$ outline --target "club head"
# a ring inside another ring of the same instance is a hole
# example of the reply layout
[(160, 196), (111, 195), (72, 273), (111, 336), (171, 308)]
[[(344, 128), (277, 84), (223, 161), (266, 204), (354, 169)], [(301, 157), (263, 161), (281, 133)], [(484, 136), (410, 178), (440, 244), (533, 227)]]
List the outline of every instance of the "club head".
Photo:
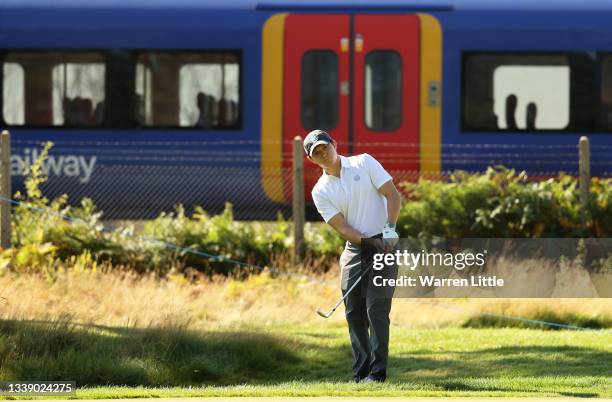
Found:
[(329, 318), (329, 315), (327, 315), (318, 309), (317, 308), (316, 312), (318, 315), (324, 318)]

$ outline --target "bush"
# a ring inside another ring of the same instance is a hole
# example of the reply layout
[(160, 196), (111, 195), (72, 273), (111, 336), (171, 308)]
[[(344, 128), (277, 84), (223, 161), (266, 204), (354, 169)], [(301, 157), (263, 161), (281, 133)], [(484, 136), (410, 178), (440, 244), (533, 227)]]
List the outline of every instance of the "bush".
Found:
[[(25, 181), (26, 195), (17, 193), (15, 197), (21, 202), (14, 209), (12, 225), (14, 249), (4, 251), (0, 256), (0, 270), (11, 266), (14, 271), (36, 271), (49, 272), (77, 256), (85, 261), (87, 266), (95, 266), (99, 263), (109, 266), (126, 267), (141, 272), (154, 272), (162, 276), (172, 270), (185, 271), (193, 268), (205, 274), (247, 272), (258, 272), (252, 265), (262, 267), (281, 264), (286, 266), (289, 259), (283, 257), (292, 252), (293, 242), (291, 225), (280, 216), (275, 223), (266, 225), (258, 222), (239, 222), (234, 220), (231, 204), (227, 204), (224, 213), (211, 217), (200, 207), (195, 207), (195, 213), (190, 217), (186, 215), (183, 207), (179, 205), (174, 213), (163, 213), (157, 218), (146, 223), (142, 233), (135, 233), (132, 226), (112, 231), (107, 230), (100, 221), (102, 214), (90, 199), (84, 198), (79, 207), (68, 206), (68, 196), (63, 195), (51, 201), (43, 196), (40, 187), (47, 179), (42, 172), (42, 166), (53, 143), (47, 143), (36, 161), (31, 166)], [(330, 255), (337, 256), (342, 247), (340, 239), (330, 228), (308, 225), (305, 234), (309, 250), (308, 259), (326, 258)]]
[[(192, 250), (196, 253), (179, 252), (172, 258), (180, 258), (184, 265), (197, 268), (201, 271), (228, 274), (236, 268), (237, 264), (229, 260), (237, 261), (262, 267), (267, 266), (286, 267), (293, 249), (292, 225), (280, 215), (275, 223), (264, 224), (260, 222), (240, 222), (234, 220), (231, 204), (227, 203), (223, 214), (210, 216), (200, 207), (196, 207), (192, 217), (186, 216), (183, 207), (178, 207), (175, 213), (162, 215), (146, 224), (142, 235), (148, 237), (162, 239), (171, 244)], [(342, 249), (344, 243), (334, 231), (326, 226), (307, 224), (305, 228), (305, 237), (307, 245), (307, 253), (306, 260), (336, 258)], [(253, 271), (248, 267), (238, 266), (240, 271)], [(210, 256), (222, 256), (222, 260)]]
[[(135, 233), (133, 226), (111, 231), (105, 230), (100, 221), (102, 215), (91, 200), (85, 198), (78, 207), (68, 206), (68, 197), (63, 195), (51, 201), (44, 197), (39, 187), (47, 180), (42, 171), (42, 165), (52, 144), (48, 142), (25, 179), (26, 195), (16, 194), (16, 199), (23, 201), (14, 210), (12, 225), (14, 248), (0, 253), (0, 270), (9, 267), (16, 271), (36, 271), (49, 272), (77, 258), (81, 267), (112, 266), (165, 275), (171, 271), (185, 272), (193, 269), (206, 274), (220, 274), (259, 272), (254, 266), (288, 267), (293, 246), (291, 224), (280, 216), (275, 223), (241, 222), (234, 220), (231, 204), (227, 204), (223, 214), (210, 216), (199, 206), (191, 217), (179, 205), (173, 213), (163, 213), (157, 218), (146, 223), (142, 233)], [(582, 220), (577, 182), (571, 177), (562, 175), (555, 179), (539, 182), (529, 182), (525, 173), (518, 174), (513, 170), (497, 168), (482, 174), (454, 173), (448, 182), (422, 180), (417, 183), (404, 184), (412, 198), (403, 205), (397, 227), (402, 237), (430, 238), (435, 235), (447, 238), (478, 237), (607, 237), (612, 229), (612, 184), (610, 179), (593, 179), (586, 225)], [(336, 232), (327, 225), (308, 223), (305, 228), (307, 251), (305, 267), (325, 272), (343, 249), (344, 242)]]
[(109, 259), (123, 251), (121, 239), (116, 235), (103, 233), (99, 221), (102, 212), (97, 212), (92, 201), (84, 197), (80, 207), (67, 206), (68, 197), (64, 195), (50, 201), (41, 193), (40, 187), (47, 179), (41, 168), (53, 144), (49, 141), (44, 147), (39, 157), (29, 168), (25, 181), (26, 194), (15, 193), (15, 199), (20, 202), (13, 210), (11, 226), (13, 250), (4, 250), (1, 257), (3, 267), (9, 266), (18, 271), (34, 271), (54, 267), (57, 259), (64, 260), (72, 256), (78, 256), (92, 253), (98, 259)]
[(461, 171), (453, 174), (448, 182), (421, 180), (417, 183), (406, 183), (402, 185), (411, 195), (411, 200), (403, 205), (398, 223), (398, 228), (402, 237), (425, 237), (440, 236), (445, 238), (478, 237), (607, 237), (612, 227), (612, 179), (593, 179), (590, 188), (590, 203), (586, 215), (586, 224), (582, 222), (579, 191), (577, 180), (562, 173), (558, 178), (539, 182), (529, 182), (525, 172), (518, 174), (513, 170), (498, 167), (488, 169), (485, 174), (469, 174)]
[[(152, 238), (161, 239), (170, 244), (170, 250), (176, 246), (182, 249), (166, 252), (166, 257), (176, 258), (180, 260), (184, 266), (194, 267), (201, 271), (220, 273), (229, 273), (238, 265), (243, 271), (245, 267), (228, 260), (237, 261), (262, 267), (270, 265), (277, 256), (285, 252), (291, 246), (291, 240), (288, 223), (280, 218), (271, 229), (265, 229), (261, 223), (239, 222), (234, 220), (231, 204), (227, 203), (223, 213), (215, 216), (210, 216), (200, 207), (196, 207), (195, 212), (192, 217), (186, 216), (183, 208), (179, 206), (175, 213), (163, 214), (146, 224), (143, 233), (146, 238)], [(162, 246), (167, 250), (167, 244)]]

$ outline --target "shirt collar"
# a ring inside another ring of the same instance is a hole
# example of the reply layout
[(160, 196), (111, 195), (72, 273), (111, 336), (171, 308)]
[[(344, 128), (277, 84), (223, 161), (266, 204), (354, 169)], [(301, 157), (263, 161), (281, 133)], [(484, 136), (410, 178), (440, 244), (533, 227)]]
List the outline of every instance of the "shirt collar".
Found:
[(341, 167), (344, 168), (349, 168), (350, 166), (348, 159), (344, 156), (340, 155), (339, 156), (341, 163)]
[[(349, 159), (344, 156), (340, 155), (338, 155), (340, 159), (341, 163), (341, 169), (348, 168), (350, 167), (350, 164), (348, 160)], [(327, 174), (324, 169), (323, 172), (323, 177), (330, 178), (335, 176)]]

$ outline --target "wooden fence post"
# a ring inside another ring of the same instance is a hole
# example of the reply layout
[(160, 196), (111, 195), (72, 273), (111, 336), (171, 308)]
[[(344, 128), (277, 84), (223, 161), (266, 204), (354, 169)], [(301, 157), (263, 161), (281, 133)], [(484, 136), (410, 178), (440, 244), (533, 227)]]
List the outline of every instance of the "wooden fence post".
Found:
[(302, 263), (305, 256), (304, 226), (305, 220), (305, 207), (304, 184), (304, 166), (303, 161), (302, 138), (296, 135), (293, 142), (293, 212), (294, 234), (294, 264), (298, 264)]
[(586, 220), (589, 201), (590, 173), (590, 158), (589, 141), (586, 136), (581, 136), (579, 143), (579, 178), (580, 200), (583, 223), (586, 228)]
[(10, 158), (11, 154), (10, 143), (10, 135), (8, 131), (4, 130), (0, 137), (0, 150), (1, 154), (0, 167), (0, 194), (3, 198), (0, 201), (0, 246), (4, 249), (11, 248), (11, 198), (11, 163)]

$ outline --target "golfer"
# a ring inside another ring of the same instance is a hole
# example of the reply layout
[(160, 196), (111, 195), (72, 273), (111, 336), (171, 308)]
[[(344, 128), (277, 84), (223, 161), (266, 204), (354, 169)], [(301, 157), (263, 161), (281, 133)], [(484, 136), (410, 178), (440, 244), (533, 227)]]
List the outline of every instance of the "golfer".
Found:
[[(400, 196), (390, 176), (376, 159), (368, 154), (347, 157), (337, 154), (337, 143), (323, 130), (314, 130), (307, 135), (303, 143), (308, 159), (323, 169), (323, 173), (312, 190), (312, 197), (319, 213), (326, 222), (347, 241), (345, 248), (340, 258), (341, 278), (341, 288), (344, 296), (346, 292), (361, 276), (361, 238), (381, 237), (396, 242), (398, 238), (395, 228), (401, 204)], [(345, 311), (348, 324), (353, 356), (353, 372), (355, 382), (385, 382), (388, 353), (391, 298), (378, 298), (368, 294), (364, 298), (360, 291), (352, 291), (345, 300)]]

